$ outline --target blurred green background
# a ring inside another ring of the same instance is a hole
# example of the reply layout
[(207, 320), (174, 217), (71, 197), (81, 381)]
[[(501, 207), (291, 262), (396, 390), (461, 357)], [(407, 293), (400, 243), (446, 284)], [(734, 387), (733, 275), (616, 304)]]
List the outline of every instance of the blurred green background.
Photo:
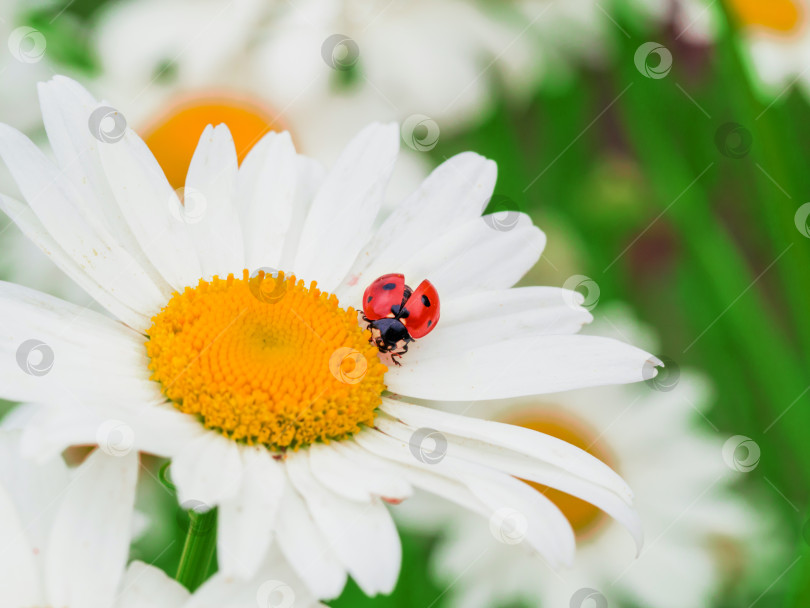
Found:
[[(793, 86), (774, 100), (758, 94), (734, 21), (722, 16), (716, 37), (705, 44), (686, 43), (666, 21), (653, 31), (628, 9), (612, 12), (615, 54), (600, 67), (581, 65), (566, 78), (533, 94), (529, 103), (511, 104), (503, 94), (495, 109), (465, 132), (442, 137), (429, 154), (434, 165), (462, 150), (474, 150), (498, 162), (497, 205), (527, 212), (550, 235), (548, 250), (530, 278), (531, 283), (560, 285), (573, 274), (585, 274), (598, 284), (602, 301), (623, 300), (633, 305), (641, 319), (660, 332), (664, 355), (678, 366), (702, 369), (716, 385), (716, 405), (706, 416), (722, 433), (753, 437), (763, 452), (758, 468), (745, 476), (742, 492), (769, 496), (792, 541), (766, 589), (740, 584), (717, 603), (718, 607), (761, 606), (810, 607), (810, 525), (807, 511), (810, 486), (810, 226), (799, 210), (810, 198), (810, 109), (806, 95)], [(78, 0), (27, 10), (21, 20), (46, 34), (50, 59), (90, 76), (99, 64), (87, 39), (103, 0)], [(442, 589), (430, 581), (427, 570), (433, 539), (402, 532), (404, 559), (401, 579), (393, 596), (367, 599), (352, 583), (332, 606), (443, 606)], [(169, 492), (162, 491), (157, 477), (143, 481), (148, 510), (172, 514), (159, 521), (154, 534), (136, 543), (132, 554), (173, 572), (180, 554), (186, 519)], [(661, 43), (676, 59), (665, 78), (648, 78), (635, 66), (634, 57), (639, 46), (651, 40)]]

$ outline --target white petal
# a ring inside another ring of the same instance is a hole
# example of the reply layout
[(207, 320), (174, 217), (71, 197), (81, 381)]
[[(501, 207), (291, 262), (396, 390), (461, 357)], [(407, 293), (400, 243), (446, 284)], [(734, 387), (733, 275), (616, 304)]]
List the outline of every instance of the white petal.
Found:
[(74, 258), (66, 253), (40, 222), (30, 207), (12, 198), (0, 195), (0, 207), (17, 225), (26, 237), (38, 247), (72, 280), (121, 321), (138, 330), (146, 330), (151, 323), (149, 316), (141, 312), (137, 312), (109, 293), (108, 286), (100, 284), (95, 278), (86, 272)]
[(114, 400), (149, 401), (161, 397), (157, 383), (150, 381), (143, 337), (122, 324), (95, 312), (21, 286), (0, 282), (0, 317), (15, 321), (4, 324), (0, 332), (0, 351), (3, 355), (0, 365), (0, 390), (5, 398), (20, 401)]
[(245, 158), (239, 171), (238, 182), (238, 204), (244, 240), (246, 267), (252, 271), (265, 267), (283, 270), (279, 268), (287, 234), (296, 211), (294, 207), (298, 182), (296, 169), (297, 161), (296, 153), (289, 133), (270, 132), (261, 139)]
[(333, 442), (329, 445), (315, 444), (308, 449), (312, 473), (319, 482), (337, 494), (351, 500), (369, 502), (375, 497), (380, 497), (389, 502), (399, 502), (413, 494), (410, 484), (403, 478), (392, 474), (375, 459), (368, 456), (366, 452), (351, 442)]
[(455, 471), (442, 467), (435, 467), (431, 465), (421, 465), (414, 458), (412, 453), (407, 450), (407, 445), (384, 434), (375, 429), (370, 429), (354, 435), (354, 440), (364, 451), (368, 452), (370, 458), (378, 458), (381, 466), (388, 468), (405, 478), (416, 487), (423, 489), (476, 513), (483, 515), (487, 512), (483, 505), (455, 475)]
[(322, 165), (318, 162), (301, 155), (297, 155), (295, 169), (297, 176), (297, 183), (290, 225), (284, 239), (284, 247), (279, 264), (279, 269), (295, 268), (295, 261), (298, 250), (303, 228), (312, 203), (325, 178), (325, 171)]
[(230, 273), (239, 273), (245, 266), (241, 228), (235, 204), (236, 186), (238, 163), (233, 139), (226, 125), (222, 124), (215, 128), (209, 125), (202, 134), (190, 164), (185, 184), (184, 197), (188, 228), (198, 256), (203, 276), (210, 279), (215, 274), (225, 277)]
[(456, 345), (433, 341), (411, 354), (402, 366), (390, 370), (386, 375), (386, 385), (393, 392), (422, 399), (472, 401), (551, 393), (583, 387), (636, 382), (648, 379), (658, 360), (644, 351), (612, 339), (580, 335), (528, 335), (493, 343), (468, 346), (462, 353), (456, 349)]
[(345, 149), (314, 199), (304, 226), (294, 269), (297, 275), (318, 282), (322, 290), (331, 291), (335, 289), (349, 270), (357, 255), (368, 238), (383, 198), (384, 190), (393, 169), (398, 151), (399, 132), (396, 124), (373, 124), (361, 131)]
[(23, 428), (22, 450), (24, 454), (39, 461), (55, 456), (71, 445), (88, 445), (99, 444), (116, 453), (132, 449), (171, 458), (187, 442), (204, 433), (206, 429), (194, 418), (182, 413), (163, 401), (153, 403), (141, 402), (127, 406), (116, 402), (112, 403), (106, 402), (93, 405), (69, 404), (62, 402), (56, 406), (26, 406), (34, 411)]
[[(405, 428), (380, 416), (375, 423), (380, 430), (408, 442), (417, 428), (429, 428), (447, 434), (447, 453), (455, 457), (502, 471), (512, 476), (536, 482), (573, 495), (600, 508), (620, 522), (632, 535), (640, 552), (643, 541), (643, 533), (639, 514), (631, 507), (633, 495), (626, 483), (605, 464), (576, 447), (551, 436), (524, 428), (449, 414), (413, 405), (398, 404), (390, 409), (401, 413), (411, 408), (415, 410), (411, 426)], [(384, 412), (393, 401), (383, 404)]]
[(350, 301), (359, 300), (366, 285), (403, 261), (403, 254), (417, 252), (441, 237), (449, 231), (481, 215), (491, 196), (497, 176), (497, 168), (495, 163), (470, 151), (452, 157), (437, 167), (416, 191), (396, 207), (389, 217), (385, 220), (360, 255), (349, 276), (350, 285), (344, 285), (339, 292), (340, 297)]
[(201, 503), (211, 508), (236, 495), (241, 481), (243, 466), (240, 458), (239, 447), (236, 443), (213, 431), (207, 431), (183, 446), (177, 455), (173, 457), (171, 465), (171, 476), (177, 488), (178, 498), (180, 504)]
[(175, 290), (181, 291), (187, 286), (195, 286), (202, 275), (199, 260), (186, 223), (194, 219), (184, 217), (184, 209), (147, 145), (129, 128), (123, 138), (115, 142), (105, 144), (99, 148), (102, 163), (115, 197), (138, 242), (152, 264)]
[(25, 136), (6, 125), (0, 125), (0, 155), (6, 163), (26, 200), (44, 227), (65, 252), (98, 284), (126, 306), (150, 316), (165, 302), (165, 296), (150, 278), (136, 259), (118, 243), (98, 219), (88, 214), (86, 207), (75, 188)]
[(133, 561), (128, 567), (124, 576), (116, 604), (116, 608), (181, 608), (190, 596), (189, 592), (179, 583), (171, 578), (158, 568), (139, 561)]
[[(519, 463), (525, 468), (533, 463), (541, 470), (544, 463), (572, 475), (599, 485), (611, 491), (628, 503), (632, 501), (632, 491), (620, 476), (604, 463), (579, 448), (558, 438), (523, 427), (453, 414), (413, 404), (408, 404), (384, 398), (381, 407), (383, 411), (414, 429), (429, 428), (451, 436), (453, 444), (459, 446), (459, 452), (465, 446), (469, 446), (471, 450), (464, 450), (465, 455), (480, 450), (481, 456), (477, 461), (487, 464), (485, 460), (489, 454), (500, 457), (501, 461)], [(501, 468), (492, 462), (492, 468)]]
[(47, 587), (50, 606), (81, 606), (89, 608), (107, 608), (111, 605), (123, 573), (129, 549), (131, 524), (138, 466), (137, 453), (132, 452), (124, 456), (109, 456), (97, 449), (77, 470), (55, 519), (46, 557)]
[(418, 251), (403, 250), (398, 264), (393, 266), (388, 272), (401, 272), (415, 283), (426, 277), (436, 286), (441, 297), (450, 298), (485, 290), (494, 290), (512, 287), (538, 260), (545, 245), (545, 235), (533, 225), (530, 218), (523, 214), (517, 214), (515, 224), (511, 229), (502, 231), (494, 228), (482, 218), (475, 218), (449, 232)]
[(347, 579), (346, 571), (323, 535), (317, 527), (304, 501), (294, 488), (288, 484), (278, 513), (277, 541), (280, 549), (296, 573), (316, 597), (327, 599), (336, 598), (342, 591)]
[(401, 548), (398, 535), (388, 510), (378, 498), (366, 504), (346, 500), (322, 486), (312, 475), (306, 458), (288, 459), (287, 467), (292, 483), (302, 495), (316, 524), (359, 587), (368, 595), (391, 592), (395, 586), (401, 563)]
[(492, 343), (528, 335), (574, 334), (593, 319), (590, 313), (576, 303), (581, 296), (577, 293), (550, 287), (522, 287), (495, 291), (481, 292), (441, 302), (441, 321), (431, 333), (429, 339), (419, 340), (410, 346), (409, 357), (417, 352), (427, 355), (432, 346), (452, 343), (458, 352), (477, 345)]
[(93, 96), (78, 83), (72, 79), (57, 75), (50, 82), (38, 84), (38, 89), (43, 118), (49, 141), (59, 164), (60, 170), (73, 184), (88, 212), (99, 219), (123, 248), (135, 256), (141, 266), (165, 295), (170, 295), (170, 289), (154, 267), (149, 263), (114, 200), (101, 163), (98, 150), (101, 143), (88, 126), (92, 113), (102, 106)]
[(3, 540), (3, 549), (0, 553), (0, 596), (6, 606), (37, 606), (42, 604), (42, 587), (34, 556), (34, 549), (26, 537), (24, 525), (20, 518), (20, 514), (5, 487), (0, 484), (0, 536)]
[(364, 447), (404, 468), (413, 484), (456, 503), (468, 510), (489, 519), (489, 525), (494, 527), (507, 516), (507, 521), (516, 517), (525, 521), (524, 539), (552, 564), (571, 561), (573, 547), (573, 533), (568, 523), (556, 507), (543, 497), (540, 501), (530, 495), (539, 493), (511, 476), (474, 463), (461, 460), (448, 453), (440, 461), (426, 462), (418, 459), (412, 451), (409, 439), (375, 432), (358, 434), (358, 442)]
[(0, 435), (0, 484), (6, 488), (15, 504), (28, 538), (33, 548), (40, 554), (44, 554), (47, 538), (59, 500), (69, 482), (68, 468), (60, 455), (56, 453), (53, 458), (40, 462), (25, 458), (21, 448), (22, 442), (20, 431), (8, 431), (8, 419), (22, 409), (20, 405), (12, 414), (4, 418)]
[(286, 476), (282, 467), (264, 447), (252, 447), (246, 446), (241, 449), (243, 464), (242, 486), (236, 496), (222, 501), (219, 510), (218, 559), (222, 574), (248, 578), (252, 576), (262, 561), (269, 547), (286, 481)]

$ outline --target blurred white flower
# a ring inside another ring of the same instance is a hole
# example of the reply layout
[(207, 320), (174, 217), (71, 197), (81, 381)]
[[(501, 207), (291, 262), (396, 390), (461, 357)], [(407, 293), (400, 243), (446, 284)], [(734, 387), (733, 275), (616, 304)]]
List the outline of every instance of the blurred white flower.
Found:
[[(294, 574), (278, 555), (270, 556), (252, 580), (239, 581), (216, 574), (192, 595), (158, 568), (136, 561), (126, 566), (133, 529), (139, 522), (133, 509), (139, 458), (136, 453), (112, 456), (97, 448), (74, 470), (70, 470), (60, 456), (37, 462), (22, 458), (20, 451), (20, 432), (4, 425), (0, 432), (0, 536), (4, 543), (0, 558), (0, 602), (5, 607), (57, 606), (67, 608), (101, 608), (159, 606), (163, 608), (189, 608), (207, 606), (234, 608), (252, 608), (263, 595), (268, 595), (267, 582), (284, 582), (284, 597), (293, 597), (301, 608), (321, 606), (303, 589)], [(285, 606), (266, 602), (258, 606)]]
[[(670, 370), (645, 385), (604, 387), (563, 393), (539, 399), (479, 404), (466, 412), (495, 417), (551, 434), (589, 451), (622, 473), (632, 485), (645, 533), (645, 545), (639, 557), (614, 524), (592, 506), (559, 491), (533, 485), (554, 501), (571, 523), (580, 546), (572, 569), (552, 570), (526, 545), (504, 541), (504, 535), (484, 529), (474, 517), (450, 505), (422, 496), (398, 507), (399, 519), (409, 528), (443, 534), (434, 554), (433, 568), (442, 585), (447, 585), (452, 607), (485, 608), (523, 602), (546, 608), (562, 606), (620, 606), (625, 602), (659, 608), (704, 607), (729, 578), (754, 575), (773, 553), (768, 519), (733, 491), (732, 484), (746, 468), (730, 464), (726, 436), (712, 429), (702, 416), (711, 397), (705, 380), (692, 372), (677, 374), (671, 361)], [(645, 343), (640, 329), (629, 322), (625, 312), (603, 307), (602, 333)]]
[(743, 47), (755, 85), (768, 98), (781, 98), (794, 84), (810, 92), (810, 73), (807, 68), (810, 63), (810, 2), (806, 0), (731, 0), (727, 3), (732, 18), (738, 22), (743, 40)]

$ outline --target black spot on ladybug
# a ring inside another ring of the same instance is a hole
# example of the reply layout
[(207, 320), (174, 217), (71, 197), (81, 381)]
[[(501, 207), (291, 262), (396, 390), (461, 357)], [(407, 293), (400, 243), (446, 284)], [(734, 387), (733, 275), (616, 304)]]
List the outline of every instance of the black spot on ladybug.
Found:
[(431, 305), (429, 298), (425, 295), (422, 295), (421, 299), (424, 306), (428, 307), (432, 306)]
[(432, 324), (432, 320), (428, 320), (427, 325), (427, 327), (430, 327)]
[(383, 285), (382, 289), (387, 290), (391, 290), (395, 289), (396, 285), (395, 283), (387, 283)]
[(367, 298), (367, 302), (371, 302), (373, 298), (373, 296), (370, 296)]

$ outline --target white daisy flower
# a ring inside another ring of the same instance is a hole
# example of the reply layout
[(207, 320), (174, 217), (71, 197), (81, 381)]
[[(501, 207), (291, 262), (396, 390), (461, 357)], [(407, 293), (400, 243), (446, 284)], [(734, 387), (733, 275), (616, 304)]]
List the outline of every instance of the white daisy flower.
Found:
[[(460, 0), (393, 2), (357, 2), (341, 0), (299, 0), (287, 3), (244, 0), (225, 7), (219, 2), (147, 1), (115, 3), (105, 12), (98, 26), (98, 52), (103, 68), (102, 80), (125, 100), (132, 99), (135, 104), (164, 105), (159, 99), (172, 92), (216, 86), (250, 91), (282, 112), (284, 120), (291, 124), (307, 150), (324, 146), (322, 124), (346, 134), (355, 132), (373, 116), (377, 120), (401, 120), (419, 113), (449, 129), (476, 119), (493, 103), (492, 91), (501, 71), (526, 76), (532, 59), (527, 37), (518, 36), (518, 28), (494, 19), (482, 4)], [(346, 126), (335, 124), (336, 115), (352, 122)]]
[[(331, 172), (295, 152), (288, 134), (270, 133), (252, 149), (240, 167), (227, 127), (207, 127), (194, 154), (181, 203), (148, 148), (132, 130), (98, 132), (96, 117), (108, 111), (75, 82), (59, 76), (39, 89), (44, 120), (57, 162), (48, 161), (20, 132), (0, 124), (0, 152), (29, 204), (2, 197), (4, 209), (53, 260), (116, 318), (111, 318), (13, 284), (0, 284), (0, 311), (15, 322), (2, 326), (1, 392), (6, 399), (35, 403), (24, 437), (25, 452), (45, 458), (72, 444), (105, 443), (111, 420), (125, 426), (134, 448), (172, 458), (171, 475), (180, 499), (219, 507), (218, 560), (224, 575), (252, 576), (273, 542), (318, 598), (337, 596), (350, 573), (368, 595), (392, 590), (399, 570), (400, 542), (384, 502), (400, 502), (419, 486), (486, 516), (514, 503), (531, 515), (530, 543), (553, 564), (572, 560), (575, 538), (564, 517), (550, 502), (511, 476), (518, 473), (592, 502), (624, 524), (639, 543), (640, 533), (628, 486), (603, 463), (565, 442), (525, 429), (447, 414), (430, 407), (430, 401), (496, 399), (643, 379), (659, 361), (642, 350), (611, 339), (574, 335), (591, 317), (575, 293), (548, 287), (511, 288), (539, 258), (546, 238), (524, 214), (481, 217), (497, 178), (495, 163), (468, 152), (447, 161), (380, 223), (375, 219), (398, 152), (398, 126), (372, 124), (351, 141)], [(401, 365), (384, 365), (359, 316), (367, 284), (391, 271), (417, 283), (429, 278), (441, 300), (441, 321), (432, 333), (412, 344)], [(438, 433), (440, 463), (418, 442), (428, 428)], [(283, 269), (269, 277), (255, 269)]]
[[(483, 529), (467, 513), (423, 496), (401, 507), (401, 521), (409, 528), (443, 533), (434, 556), (434, 570), (442, 584), (447, 584), (451, 607), (486, 608), (527, 601), (535, 607), (633, 605), (672, 608), (706, 605), (734, 577), (750, 576), (755, 555), (760, 566), (769, 544), (763, 517), (729, 487), (751, 463), (729, 461), (723, 444), (729, 439), (713, 430), (699, 430), (710, 395), (705, 379), (693, 372), (671, 373), (650, 381), (650, 385), (618, 386), (574, 391), (532, 400), (522, 399), (494, 404), (496, 418), (553, 435), (582, 448), (616, 469), (632, 484), (648, 542), (638, 559), (617, 526), (590, 504), (541, 485), (530, 484), (559, 506), (574, 528), (580, 546), (572, 568), (553, 571), (517, 536), (502, 527)], [(620, 310), (607, 333), (638, 336), (640, 332)], [(467, 411), (492, 416), (493, 408), (478, 404), (471, 409)], [(512, 526), (524, 516), (519, 513), (511, 515)]]
[(757, 85), (763, 93), (771, 97), (781, 97), (787, 88), (799, 81), (806, 89), (810, 82), (807, 72), (807, 64), (810, 57), (810, 4), (805, 0), (771, 0), (764, 2), (753, 0), (732, 0), (728, 4), (732, 16), (741, 27), (744, 47)]
[(57, 606), (65, 608), (140, 608), (145, 606), (167, 608), (202, 608), (212, 606), (227, 608), (254, 608), (263, 597), (296, 601), (295, 606), (320, 606), (300, 585), (288, 566), (276, 556), (263, 565), (260, 576), (251, 581), (238, 581), (216, 574), (193, 595), (159, 569), (141, 562), (126, 564), (130, 546), (138, 462), (137, 453), (133, 451), (112, 455), (101, 449), (95, 450), (76, 470), (70, 471), (62, 458), (57, 457), (37, 463), (20, 457), (19, 432), (1, 430), (0, 438), (0, 536), (4, 543), (0, 559), (0, 602), (7, 608), (29, 608), (39, 606)]

